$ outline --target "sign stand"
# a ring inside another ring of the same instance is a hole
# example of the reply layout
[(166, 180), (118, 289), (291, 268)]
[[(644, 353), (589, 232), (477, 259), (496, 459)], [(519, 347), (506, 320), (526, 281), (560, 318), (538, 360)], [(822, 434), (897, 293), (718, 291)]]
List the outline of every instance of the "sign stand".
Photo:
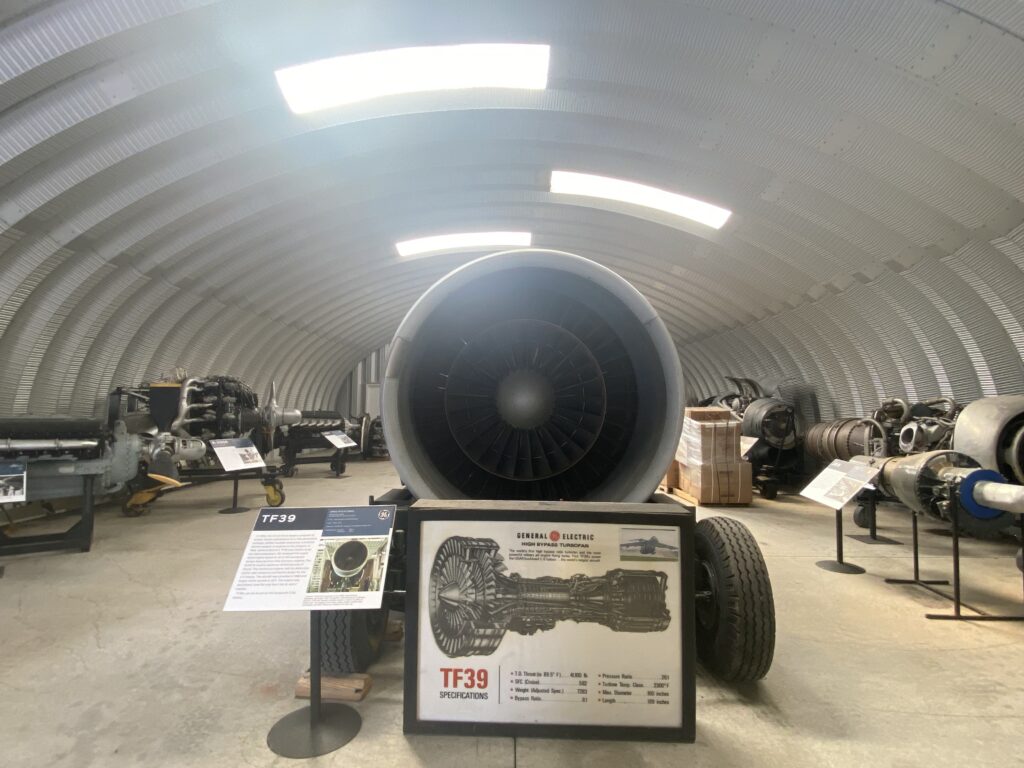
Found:
[(233, 478), (232, 505), (228, 507), (218, 510), (218, 514), (234, 514), (249, 511), (248, 507), (239, 506), (238, 502), (239, 480), (238, 474), (236, 473)]
[(321, 611), (310, 610), (310, 705), (294, 711), (278, 720), (268, 733), (267, 746), (278, 755), (290, 758), (309, 758), (331, 753), (349, 742), (360, 732), (362, 721), (360, 715), (353, 707), (338, 703), (325, 703), (321, 701)]
[(836, 551), (836, 560), (825, 560), (816, 562), (816, 566), (823, 569), (831, 572), (852, 575), (866, 573), (862, 567), (844, 562), (842, 508), (835, 509)]

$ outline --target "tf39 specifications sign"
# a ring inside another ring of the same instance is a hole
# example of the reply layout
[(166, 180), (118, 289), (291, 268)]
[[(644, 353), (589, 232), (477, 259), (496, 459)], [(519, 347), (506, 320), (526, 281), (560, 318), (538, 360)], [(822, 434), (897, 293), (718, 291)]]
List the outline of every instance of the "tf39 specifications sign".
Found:
[(338, 609), (377, 609), (381, 604), (395, 516), (394, 505), (323, 508), (263, 508), (259, 512), (225, 605), (224, 611)]
[(529, 727), (575, 726), (600, 727), (652, 734), (652, 738), (680, 738), (686, 729), (686, 692), (693, 669), (684, 669), (683, 637), (692, 630), (686, 619), (683, 572), (684, 542), (680, 525), (631, 522), (583, 522), (515, 520), (435, 520), (419, 522), (414, 672), (407, 662), (407, 678), (415, 673), (414, 715), (407, 710), (407, 731), (423, 723), (465, 724), (449, 730), (479, 733), (481, 724), (512, 727), (507, 733), (529, 733)]

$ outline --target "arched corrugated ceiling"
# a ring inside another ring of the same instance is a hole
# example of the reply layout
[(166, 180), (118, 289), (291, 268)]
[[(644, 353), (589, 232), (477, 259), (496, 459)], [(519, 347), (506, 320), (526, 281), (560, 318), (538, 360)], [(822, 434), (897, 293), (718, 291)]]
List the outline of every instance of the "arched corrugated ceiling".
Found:
[[(471, 229), (527, 229), (537, 245), (577, 252), (610, 266), (637, 285), (659, 309), (679, 347), (692, 396), (720, 390), (725, 373), (774, 379), (815, 397), (809, 409), (820, 418), (864, 412), (885, 395), (975, 397), (1024, 389), (1024, 6), (1015, 0), (819, 0), (727, 0), (647, 2), (516, 0), (505, 3), (141, 0), (5, 1), (0, 15), (0, 413), (91, 413), (111, 386), (144, 380), (181, 364), (196, 373), (229, 372), (264, 390), (276, 378), (283, 403), (332, 408), (354, 364), (388, 340), (408, 306), (434, 280), (470, 254), (399, 261), (392, 246), (397, 239)], [(551, 44), (550, 78), (544, 92), (472, 91), (395, 96), (306, 116), (290, 114), (273, 79), (276, 68), (342, 53), (463, 42), (535, 42)], [(718, 232), (653, 213), (634, 215), (556, 198), (546, 190), (553, 167), (627, 178), (700, 197), (736, 212)]]

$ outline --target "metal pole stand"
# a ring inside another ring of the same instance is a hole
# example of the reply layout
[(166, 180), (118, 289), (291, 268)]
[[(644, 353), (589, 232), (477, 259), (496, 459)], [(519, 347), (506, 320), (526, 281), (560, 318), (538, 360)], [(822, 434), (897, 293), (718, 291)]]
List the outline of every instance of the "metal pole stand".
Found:
[(858, 504), (862, 506), (868, 517), (869, 531), (867, 535), (862, 534), (850, 535), (849, 538), (868, 544), (877, 545), (902, 545), (902, 542), (882, 536), (877, 535), (877, 490), (865, 490), (857, 497)]
[(831, 572), (851, 575), (866, 573), (862, 567), (844, 562), (843, 541), (843, 531), (842, 508), (836, 510), (835, 515), (836, 547), (836, 560), (826, 560), (815, 562), (818, 567)]
[(931, 588), (931, 585), (949, 585), (948, 580), (922, 580), (920, 577), (919, 544), (918, 513), (912, 510), (912, 545), (913, 567), (913, 579), (902, 579), (886, 578), (885, 582), (889, 584), (920, 586), (940, 596), (947, 597), (944, 593)]
[(239, 506), (238, 502), (239, 480), (238, 474), (236, 473), (233, 478), (232, 505), (229, 507), (218, 510), (219, 514), (234, 514), (249, 511), (248, 507)]
[[(1024, 621), (1024, 615), (992, 615), (961, 601), (959, 535), (959, 516), (961, 512), (959, 497), (960, 490), (958, 486), (952, 486), (950, 492), (950, 509), (952, 516), (952, 531), (953, 545), (952, 549), (953, 565), (953, 594), (954, 610), (952, 614), (926, 614), (926, 618), (936, 620), (975, 621)], [(975, 613), (976, 615), (963, 616), (961, 610), (962, 605)], [(1024, 515), (1022, 515), (1019, 524), (1024, 532)]]
[(290, 758), (309, 758), (331, 753), (349, 742), (360, 732), (362, 720), (358, 712), (353, 708), (345, 704), (321, 702), (321, 611), (310, 610), (310, 705), (293, 711), (276, 722), (269, 732), (267, 738), (267, 746), (278, 755)]

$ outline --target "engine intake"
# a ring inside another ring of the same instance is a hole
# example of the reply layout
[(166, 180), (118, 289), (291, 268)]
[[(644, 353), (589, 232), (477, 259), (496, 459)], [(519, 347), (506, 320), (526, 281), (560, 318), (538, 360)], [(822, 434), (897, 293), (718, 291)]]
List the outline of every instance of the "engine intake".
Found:
[(575, 255), (555, 251), (527, 250), (506, 252), (478, 259), (452, 272), (429, 289), (407, 314), (394, 337), (382, 389), (382, 416), (387, 444), (403, 482), (419, 498), (483, 498), (502, 499), (643, 501), (654, 491), (677, 446), (681, 425), (683, 383), (679, 361), (670, 335), (652, 307), (630, 284), (606, 268)]

